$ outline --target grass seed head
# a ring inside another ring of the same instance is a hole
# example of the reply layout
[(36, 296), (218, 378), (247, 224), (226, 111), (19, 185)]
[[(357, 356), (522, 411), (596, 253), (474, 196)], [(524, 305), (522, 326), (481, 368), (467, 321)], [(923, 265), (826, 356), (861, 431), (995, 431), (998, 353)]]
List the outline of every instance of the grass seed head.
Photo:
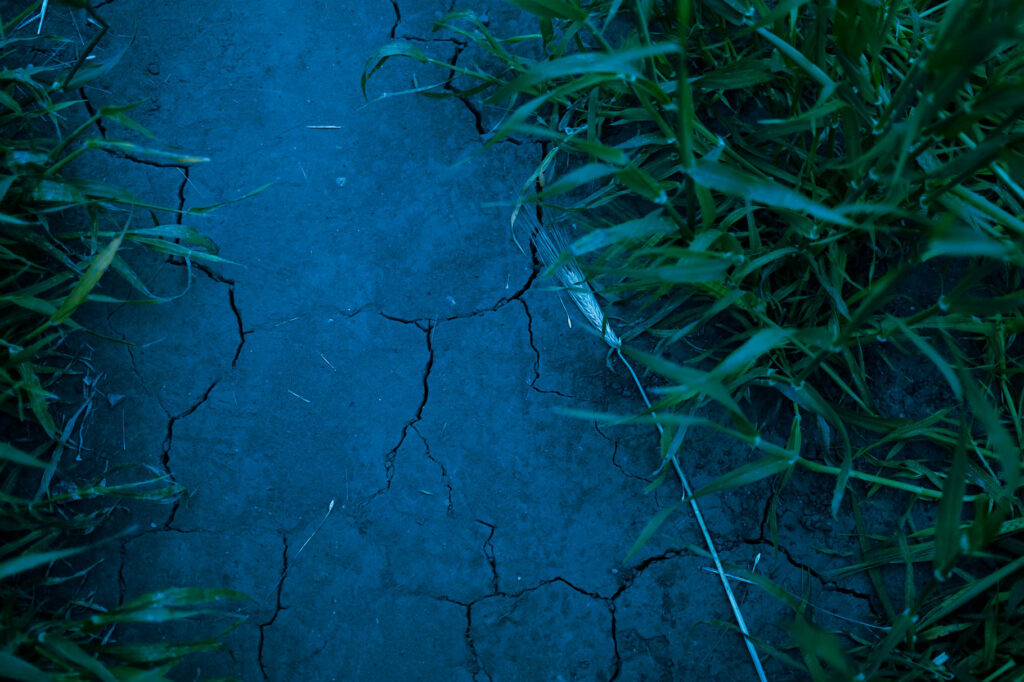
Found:
[(589, 323), (599, 332), (610, 347), (617, 349), (621, 347), (621, 340), (611, 327), (590, 285), (577, 262), (568, 249), (563, 236), (557, 229), (544, 226), (532, 216), (529, 210), (520, 211), (519, 217), (530, 227), (530, 237), (542, 262), (561, 284)]

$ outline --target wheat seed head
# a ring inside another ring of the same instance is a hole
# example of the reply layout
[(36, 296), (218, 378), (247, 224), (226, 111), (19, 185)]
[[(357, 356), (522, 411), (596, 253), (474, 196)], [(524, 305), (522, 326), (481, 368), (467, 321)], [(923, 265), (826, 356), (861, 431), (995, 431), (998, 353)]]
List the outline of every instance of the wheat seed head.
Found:
[(611, 327), (592, 289), (575, 259), (569, 252), (563, 236), (557, 229), (544, 227), (533, 215), (527, 206), (518, 216), (530, 228), (530, 237), (542, 262), (550, 269), (558, 263), (553, 273), (590, 324), (601, 333), (606, 343), (613, 348), (617, 349), (621, 347), (621, 340)]

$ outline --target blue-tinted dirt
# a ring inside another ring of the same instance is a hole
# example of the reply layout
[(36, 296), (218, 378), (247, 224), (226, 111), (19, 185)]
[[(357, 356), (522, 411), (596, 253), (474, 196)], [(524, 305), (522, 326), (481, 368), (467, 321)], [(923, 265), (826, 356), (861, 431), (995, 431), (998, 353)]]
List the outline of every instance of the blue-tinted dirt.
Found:
[[(145, 463), (191, 491), (174, 506), (132, 505), (113, 519), (115, 526), (134, 528), (91, 574), (87, 585), (111, 605), (164, 586), (231, 587), (253, 597), (232, 607), (247, 620), (225, 636), (223, 650), (195, 657), (174, 672), (175, 679), (320, 680), (753, 680), (754, 671), (739, 634), (715, 621), (732, 622), (729, 607), (691, 516), (680, 511), (635, 559), (622, 560), (651, 517), (680, 496), (672, 479), (650, 494), (644, 491), (659, 463), (657, 432), (648, 427), (607, 427), (557, 414), (555, 407), (634, 412), (642, 406), (629, 375), (574, 313), (509, 237), (510, 204), (542, 155), (541, 145), (519, 138), (478, 153), (495, 113), (477, 102), (380, 95), (447, 77), (446, 69), (394, 60), (372, 78), (367, 103), (358, 87), (365, 62), (381, 45), (402, 38), (454, 63), (465, 47), (456, 37), (431, 34), (431, 22), (450, 8), (447, 0), (368, 0), (357, 2), (134, 3), (114, 0), (96, 5), (113, 27), (107, 50), (135, 41), (102, 86), (83, 89), (88, 107), (143, 100), (132, 116), (163, 140), (211, 161), (188, 168), (112, 156), (82, 162), (82, 170), (130, 187), (148, 201), (185, 210), (231, 200), (269, 182), (269, 189), (203, 217), (163, 215), (207, 233), (235, 265), (186, 266), (130, 251), (126, 256), (158, 294), (188, 293), (160, 306), (124, 305), (94, 313), (101, 332), (134, 345), (87, 341), (104, 393), (124, 398), (99, 403), (89, 430), (83, 472), (124, 463)], [(867, 595), (825, 580), (806, 547), (840, 532), (827, 515), (829, 490), (798, 484), (778, 511), (781, 545), (776, 552), (767, 536), (769, 486), (755, 486), (701, 501), (725, 562), (766, 573), (837, 613), (863, 612)], [(683, 461), (698, 486), (750, 456), (733, 443), (696, 441)], [(786, 611), (769, 597), (737, 582), (738, 597), (754, 636), (778, 643)], [(169, 630), (167, 637), (208, 637), (229, 622), (198, 619)], [(473, 2), (492, 22), (519, 23), (519, 11), (497, 3)], [(768, 661), (771, 680), (799, 679), (791, 669)], [(105, 128), (112, 139), (130, 133)]]

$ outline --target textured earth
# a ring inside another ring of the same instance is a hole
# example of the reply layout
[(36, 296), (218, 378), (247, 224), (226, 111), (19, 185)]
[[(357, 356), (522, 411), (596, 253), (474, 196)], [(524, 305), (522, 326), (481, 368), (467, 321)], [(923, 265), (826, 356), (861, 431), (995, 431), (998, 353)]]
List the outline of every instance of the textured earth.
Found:
[[(131, 115), (169, 145), (211, 160), (187, 169), (143, 158), (97, 157), (80, 168), (131, 188), (146, 201), (183, 210), (233, 200), (269, 182), (269, 189), (201, 218), (162, 214), (211, 235), (234, 265), (190, 267), (127, 254), (158, 295), (186, 294), (160, 306), (122, 306), (94, 314), (101, 331), (132, 345), (89, 340), (89, 358), (104, 393), (88, 432), (82, 471), (128, 463), (146, 464), (190, 489), (175, 505), (132, 504), (114, 522), (134, 529), (91, 575), (89, 586), (112, 604), (167, 585), (234, 588), (253, 598), (231, 607), (247, 620), (225, 636), (225, 649), (191, 659), (174, 673), (183, 680), (229, 677), (245, 680), (658, 680), (753, 679), (754, 672), (722, 591), (690, 514), (681, 512), (628, 564), (623, 558), (651, 517), (680, 494), (675, 480), (645, 494), (658, 460), (658, 434), (648, 427), (608, 427), (558, 414), (556, 407), (634, 412), (642, 405), (623, 366), (607, 360), (605, 347), (509, 238), (509, 206), (543, 152), (533, 141), (512, 140), (478, 153), (495, 113), (471, 101), (379, 96), (446, 77), (445, 69), (394, 59), (372, 79), (366, 102), (358, 86), (363, 66), (376, 49), (394, 39), (407, 40), (454, 64), (465, 45), (430, 30), (448, 2), (417, 0), (203, 3), (109, 1), (98, 8), (113, 28), (106, 49), (130, 48), (101, 86), (85, 88), (86, 107), (142, 100)], [(778, 510), (779, 551), (768, 540), (769, 486), (755, 486), (701, 501), (725, 562), (761, 572), (836, 613), (864, 611), (866, 595), (826, 579), (809, 548), (841, 533), (826, 512), (830, 488), (796, 481)], [(750, 456), (735, 445), (706, 437), (689, 444), (684, 463), (698, 486)], [(755, 637), (779, 643), (786, 612), (773, 598), (736, 582), (745, 617)], [(207, 619), (177, 625), (167, 637), (208, 637), (228, 623)], [(517, 12), (495, 3), (488, 16), (494, 23), (518, 21)], [(796, 679), (795, 672), (767, 661), (771, 679)], [(116, 140), (135, 135), (108, 123), (100, 133)]]

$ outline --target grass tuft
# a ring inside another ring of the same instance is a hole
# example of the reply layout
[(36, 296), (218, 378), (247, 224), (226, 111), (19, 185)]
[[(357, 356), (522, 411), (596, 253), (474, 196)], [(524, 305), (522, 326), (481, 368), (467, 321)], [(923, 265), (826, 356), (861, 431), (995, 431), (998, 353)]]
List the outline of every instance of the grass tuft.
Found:
[[(128, 479), (122, 470), (111, 470), (92, 483), (63, 477), (62, 457), (71, 450), (80, 454), (81, 424), (90, 417), (96, 378), (82, 372), (66, 342), (72, 334), (89, 332), (76, 318), (84, 304), (153, 303), (166, 299), (153, 295), (122, 255), (127, 248), (138, 247), (184, 259), (191, 275), (192, 261), (223, 262), (214, 243), (187, 225), (157, 223), (156, 212), (179, 213), (143, 202), (123, 188), (71, 174), (75, 161), (90, 153), (157, 158), (181, 166), (205, 160), (113, 137), (122, 133), (153, 137), (127, 115), (135, 105), (92, 109), (80, 124), (69, 129), (68, 118), (79, 114), (86, 84), (111, 71), (121, 53), (98, 55), (93, 53), (108, 26), (87, 0), (63, 0), (58, 3), (34, 2), (11, 17), (5, 4), (0, 12), (0, 163), (0, 457), (0, 678), (22, 680), (164, 680), (185, 655), (219, 648), (218, 637), (180, 643), (119, 640), (139, 623), (158, 623), (223, 613), (222, 602), (246, 598), (231, 590), (169, 589), (143, 595), (112, 609), (77, 589), (101, 561), (92, 561), (96, 553), (135, 529), (113, 536), (103, 534), (102, 525), (124, 499), (171, 503), (185, 491), (165, 473), (147, 470)], [(73, 56), (77, 44), (43, 32), (65, 6), (83, 10), (91, 20), (84, 30), (92, 36)], [(111, 296), (103, 285), (113, 274), (121, 278), (138, 298), (127, 300)], [(79, 380), (88, 393), (81, 405), (69, 407), (57, 394)], [(139, 225), (136, 210), (142, 208), (154, 218), (151, 226)], [(225, 632), (241, 622), (234, 617)]]
[[(1015, 679), (1024, 658), (1021, 470), (1024, 439), (1024, 367), (1021, 362), (1024, 244), (1024, 4), (1014, 0), (884, 1), (645, 0), (629, 4), (613, 0), (517, 0), (511, 3), (536, 20), (537, 32), (507, 37), (466, 9), (443, 16), (435, 26), (468, 43), (447, 82), (420, 90), (431, 97), (472, 98), (504, 112), (482, 147), (525, 136), (540, 141), (546, 153), (520, 202), (534, 202), (584, 229), (573, 243), (537, 241), (538, 251), (603, 336), (611, 329), (601, 309), (626, 312), (636, 323), (615, 325), (621, 351), (661, 380), (649, 409), (639, 415), (576, 414), (609, 422), (652, 422), (673, 435), (698, 427), (746, 445), (747, 457), (692, 499), (773, 479), (778, 502), (796, 475), (814, 476), (834, 517), (850, 517), (859, 533), (835, 579), (863, 572), (873, 587), (874, 635), (856, 637), (825, 628), (812, 609), (760, 575), (755, 582), (795, 611), (787, 649), (761, 643), (763, 651), (817, 679)], [(395, 56), (430, 61), (426, 52), (384, 47), (366, 66), (367, 77)], [(881, 501), (906, 510), (898, 519), (880, 518), (872, 507)], [(637, 546), (655, 536), (666, 510), (646, 528)]]

